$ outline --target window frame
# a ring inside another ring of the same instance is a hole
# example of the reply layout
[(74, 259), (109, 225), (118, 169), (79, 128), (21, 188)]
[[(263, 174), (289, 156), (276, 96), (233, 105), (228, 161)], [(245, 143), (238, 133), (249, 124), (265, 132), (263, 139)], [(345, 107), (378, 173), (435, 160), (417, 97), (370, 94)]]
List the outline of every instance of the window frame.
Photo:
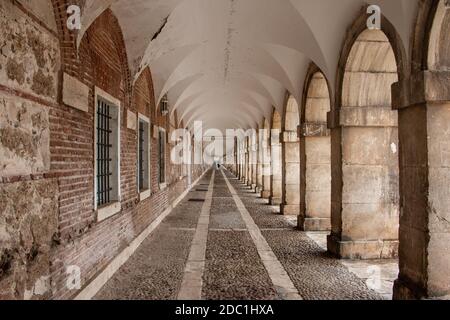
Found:
[[(94, 181), (94, 210), (97, 211), (97, 223), (105, 220), (121, 211), (121, 153), (121, 101), (99, 88), (95, 86), (94, 113)], [(117, 122), (115, 131), (112, 135), (112, 143), (117, 143), (115, 156), (113, 160), (114, 164), (112, 164), (113, 168), (112, 170), (116, 170), (115, 175), (115, 181), (113, 181), (116, 189), (116, 193), (113, 200), (102, 206), (98, 206), (98, 151), (97, 147), (98, 139), (98, 132), (97, 128), (98, 116), (98, 105), (99, 101), (103, 101), (107, 103), (112, 107), (116, 109), (117, 117), (115, 120)]]
[[(151, 193), (151, 134), (151, 126), (149, 117), (146, 116), (138, 112), (138, 117), (137, 134), (138, 138), (137, 155), (137, 188), (140, 198), (140, 202), (150, 197)], [(141, 189), (140, 182), (140, 153), (140, 137), (141, 139), (140, 132), (140, 125), (143, 121), (147, 126), (147, 186), (145, 189)]]

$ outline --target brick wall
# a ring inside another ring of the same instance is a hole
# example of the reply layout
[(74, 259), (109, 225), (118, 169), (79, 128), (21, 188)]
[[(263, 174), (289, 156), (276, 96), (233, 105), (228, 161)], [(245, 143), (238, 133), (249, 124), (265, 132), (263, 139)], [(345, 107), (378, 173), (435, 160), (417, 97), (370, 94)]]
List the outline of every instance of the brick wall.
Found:
[[(109, 262), (133, 240), (187, 188), (187, 178), (181, 178), (181, 167), (170, 164), (170, 145), (166, 147), (167, 171), (167, 187), (161, 190), (158, 180), (158, 139), (151, 138), (151, 197), (140, 202), (136, 182), (137, 144), (137, 132), (127, 128), (128, 109), (135, 114), (139, 112), (149, 117), (152, 125), (165, 128), (170, 133), (169, 116), (162, 116), (155, 104), (151, 72), (148, 68), (141, 73), (139, 79), (133, 84), (131, 80), (123, 38), (118, 21), (110, 10), (105, 11), (93, 24), (85, 35), (77, 51), (74, 35), (65, 28), (67, 3), (61, 0), (52, 0), (58, 33), (54, 33), (43, 25), (41, 31), (59, 37), (60, 53), (55, 53), (52, 58), (61, 62), (55, 77), (56, 96), (52, 99), (34, 92), (22, 92), (19, 84), (11, 91), (8, 83), (1, 78), (0, 88), (28, 100), (42, 102), (48, 111), (49, 155), (48, 166), (45, 171), (22, 176), (8, 176), (2, 172), (0, 190), (10, 190), (17, 181), (37, 179), (49, 182), (56, 194), (53, 201), (57, 216), (57, 226), (47, 229), (49, 236), (38, 257), (45, 255), (46, 259), (40, 262), (46, 267), (37, 270), (32, 278), (24, 280), (7, 276), (11, 270), (0, 271), (0, 297), (40, 299), (44, 298), (67, 299), (77, 294), (79, 290), (69, 290), (67, 268), (74, 265), (81, 269), (82, 287), (107, 266)], [(121, 101), (121, 198), (123, 211), (101, 222), (97, 222), (97, 213), (94, 208), (94, 91), (96, 86)], [(88, 112), (75, 109), (62, 103), (62, 83), (63, 73), (67, 73), (81, 82), (89, 88)], [(35, 281), (46, 281), (47, 290), (43, 293), (34, 291)], [(203, 166), (193, 166), (192, 181), (203, 172)], [(23, 15), (39, 24), (39, 19), (31, 13), (20, 7)], [(7, 251), (0, 245), (2, 263)], [(8, 255), (9, 263), (15, 263), (15, 258)], [(50, 195), (43, 194), (44, 199), (51, 199)], [(18, 289), (12, 293), (14, 285)], [(31, 185), (30, 190), (38, 188)], [(13, 214), (15, 209), (8, 208)], [(20, 5), (11, 1), (16, 6)]]

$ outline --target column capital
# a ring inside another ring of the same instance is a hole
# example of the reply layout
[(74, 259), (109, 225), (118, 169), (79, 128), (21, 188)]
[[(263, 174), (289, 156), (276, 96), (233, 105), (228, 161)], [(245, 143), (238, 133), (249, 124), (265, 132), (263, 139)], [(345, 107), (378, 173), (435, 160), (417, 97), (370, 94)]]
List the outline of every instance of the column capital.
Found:
[(392, 85), (392, 103), (393, 109), (401, 109), (422, 104), (445, 102), (450, 101), (450, 71), (436, 71), (426, 70), (414, 74), (402, 81), (397, 82)]

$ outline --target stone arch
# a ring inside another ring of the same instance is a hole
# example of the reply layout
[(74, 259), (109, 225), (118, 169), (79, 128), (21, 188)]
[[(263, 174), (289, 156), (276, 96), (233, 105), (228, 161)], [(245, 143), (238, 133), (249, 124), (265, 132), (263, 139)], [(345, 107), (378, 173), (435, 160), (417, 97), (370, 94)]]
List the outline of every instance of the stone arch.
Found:
[(281, 213), (285, 215), (299, 215), (300, 209), (300, 159), (299, 142), (297, 130), (300, 123), (299, 107), (298, 103), (293, 95), (287, 92), (284, 107), (282, 126), (282, 135), (281, 139), (282, 147), (282, 185), (283, 189), (282, 196)]
[(412, 73), (410, 81), (406, 80), (397, 85), (396, 99), (402, 103), (399, 107), (399, 136), (401, 144), (400, 155), (401, 206), (399, 260), (400, 273), (394, 287), (394, 299), (446, 298), (450, 297), (450, 272), (448, 266), (450, 262), (450, 215), (448, 209), (450, 205), (450, 194), (448, 186), (450, 182), (450, 108), (450, 46), (450, 7), (447, 1), (425, 1), (420, 3), (415, 32), (412, 38)]
[(429, 35), (428, 44), (428, 50), (426, 54), (427, 58), (427, 70), (431, 70), (450, 71), (450, 44), (448, 40), (448, 32), (450, 28), (450, 15), (448, 12), (450, 5), (445, 3), (445, 1), (440, 1), (436, 8), (434, 19), (428, 34)]
[(300, 141), (301, 167), (302, 184), (300, 193), (302, 206), (298, 222), (298, 226), (300, 230), (309, 231), (329, 231), (331, 227), (331, 145), (330, 132), (327, 127), (327, 114), (330, 110), (331, 106), (329, 86), (324, 75), (316, 65), (312, 64), (309, 69), (306, 79), (301, 110), (301, 137)]
[(357, 258), (364, 259), (397, 257), (398, 248), (399, 200), (399, 187), (397, 114), (392, 110), (391, 85), (399, 80), (407, 79), (404, 48), (399, 36), (387, 19), (383, 18), (381, 30), (367, 30), (365, 20), (367, 16), (363, 15), (350, 28), (341, 54), (337, 81), (336, 100), (329, 118), (332, 131), (332, 181), (331, 218), (332, 232), (328, 239), (328, 248), (331, 253), (342, 258)]
[(274, 107), (272, 115), (271, 128), (270, 138), (271, 160), (271, 192), (269, 200), (272, 205), (282, 205), (283, 189), (282, 185), (283, 177), (283, 163), (282, 159), (283, 149), (281, 142), (282, 126), (282, 117)]

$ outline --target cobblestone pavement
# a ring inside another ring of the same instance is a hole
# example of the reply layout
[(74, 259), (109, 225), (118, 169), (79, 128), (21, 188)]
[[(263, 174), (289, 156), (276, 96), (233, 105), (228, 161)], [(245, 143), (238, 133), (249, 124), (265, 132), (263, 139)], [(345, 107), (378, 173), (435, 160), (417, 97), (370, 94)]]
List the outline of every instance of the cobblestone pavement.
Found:
[[(183, 277), (183, 273), (198, 219), (201, 211), (202, 203), (189, 201), (189, 199), (200, 199), (204, 196), (204, 192), (198, 192), (194, 187), (189, 194), (142, 244), (126, 263), (118, 270), (97, 295), (94, 299), (105, 300), (172, 300), (176, 299)], [(200, 184), (209, 182), (212, 173), (207, 173), (200, 182)]]
[[(263, 300), (280, 299), (279, 294), (273, 284), (273, 273), (269, 275), (248, 229), (221, 173), (216, 171), (209, 218), (209, 223), (202, 280), (202, 299), (230, 299)], [(132, 256), (107, 283), (97, 295), (95, 299), (176, 299), (182, 284), (187, 261), (202, 208), (203, 203), (188, 199), (204, 199), (212, 173), (207, 173), (200, 182), (179, 205), (143, 243)], [(338, 260), (327, 255), (326, 251), (306, 234), (295, 229), (292, 222), (279, 215), (274, 207), (267, 205), (265, 200), (259, 198), (230, 174), (226, 172), (227, 177), (245, 206), (279, 262), (300, 295), (304, 299), (382, 299), (383, 297), (368, 288), (364, 281), (351, 272)]]
[(276, 214), (274, 208), (266, 204), (246, 187), (235, 179), (228, 171), (227, 176), (239, 194), (247, 209), (279, 260), (285, 268), (301, 296), (305, 299), (321, 300), (326, 299), (337, 299), (341, 300), (352, 299), (362, 300), (375, 299), (383, 299), (380, 295), (368, 288), (365, 283), (336, 259), (331, 257), (318, 245), (303, 232), (296, 230), (289, 221), (282, 216)]
[(278, 296), (262, 263), (248, 231), (222, 175), (216, 173), (213, 201), (211, 209), (211, 216), (207, 247), (203, 289), (203, 298), (207, 300), (215, 299), (226, 300), (238, 299), (261, 300), (278, 299)]

